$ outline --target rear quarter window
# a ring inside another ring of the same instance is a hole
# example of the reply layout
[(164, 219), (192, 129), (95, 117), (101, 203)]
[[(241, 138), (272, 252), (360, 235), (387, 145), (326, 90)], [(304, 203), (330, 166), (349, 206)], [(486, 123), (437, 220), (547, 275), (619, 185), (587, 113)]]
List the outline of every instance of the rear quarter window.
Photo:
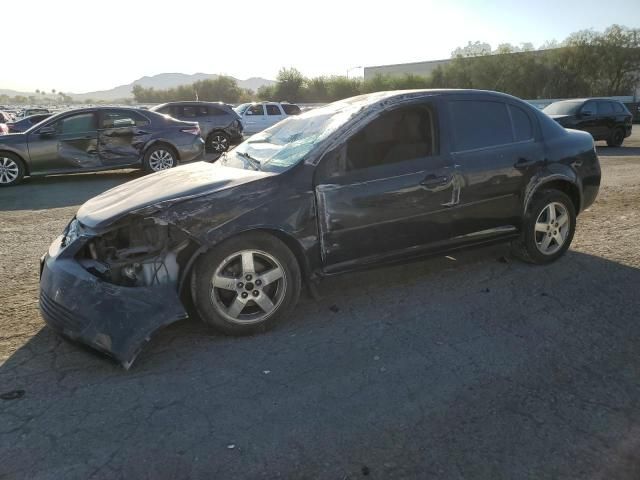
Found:
[(290, 104), (281, 104), (281, 106), (284, 111), (287, 115), (297, 115), (301, 113), (301, 109), (296, 105)]
[(533, 128), (531, 120), (528, 114), (521, 108), (513, 105), (509, 105), (509, 109), (513, 125), (515, 140), (517, 142), (529, 140), (533, 138)]
[(449, 102), (449, 110), (454, 142), (454, 151), (465, 151), (513, 143), (513, 134), (510, 116), (505, 103), (495, 101), (473, 100), (458, 100)]

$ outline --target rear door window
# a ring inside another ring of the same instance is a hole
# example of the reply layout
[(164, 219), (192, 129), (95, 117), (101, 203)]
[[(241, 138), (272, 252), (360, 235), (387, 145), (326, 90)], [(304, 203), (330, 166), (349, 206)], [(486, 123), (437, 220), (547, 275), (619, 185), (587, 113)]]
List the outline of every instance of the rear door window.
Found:
[(122, 110), (110, 110), (101, 113), (100, 127), (101, 129), (124, 128), (136, 126), (144, 126), (149, 124), (149, 120), (142, 115), (132, 111)]
[(195, 106), (187, 105), (183, 106), (178, 106), (177, 108), (178, 112), (178, 116), (181, 118), (196, 118), (197, 114), (197, 110)]
[(267, 115), (274, 116), (280, 115), (282, 114), (279, 107), (276, 105), (272, 104), (268, 104), (267, 106), (266, 104)]
[(513, 105), (509, 105), (509, 109), (513, 125), (515, 140), (517, 142), (529, 140), (533, 138), (533, 126), (530, 118), (526, 111), (519, 107)]
[(513, 143), (513, 133), (510, 116), (505, 103), (495, 101), (473, 100), (458, 100), (449, 102), (449, 110), (454, 142), (454, 151), (465, 151)]
[(214, 106), (210, 106), (208, 107), (209, 111), (209, 115), (214, 116), (223, 116), (227, 114), (223, 109)]

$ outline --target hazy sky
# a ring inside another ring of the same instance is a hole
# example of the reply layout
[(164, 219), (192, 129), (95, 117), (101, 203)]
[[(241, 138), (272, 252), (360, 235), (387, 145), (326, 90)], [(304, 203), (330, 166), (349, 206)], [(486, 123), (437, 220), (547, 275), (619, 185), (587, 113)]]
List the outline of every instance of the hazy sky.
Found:
[[(549, 39), (561, 40), (573, 31), (590, 28), (601, 30), (614, 23), (635, 27), (640, 27), (640, 0), (594, 1), (588, 0), (462, 1), (400, 0), (370, 1), (236, 0), (154, 0), (31, 0), (27, 1), (3, 1), (0, 13), (3, 46), (0, 55), (0, 87), (22, 90), (51, 89), (77, 93), (109, 88), (130, 82), (142, 76), (166, 72), (196, 73), (225, 73), (242, 79), (252, 76), (274, 78), (281, 66), (294, 66), (307, 75), (344, 74), (350, 67), (448, 58), (452, 50), (470, 41), (481, 40), (491, 44), (531, 42), (537, 47)], [(362, 75), (362, 70), (352, 70), (351, 75)]]

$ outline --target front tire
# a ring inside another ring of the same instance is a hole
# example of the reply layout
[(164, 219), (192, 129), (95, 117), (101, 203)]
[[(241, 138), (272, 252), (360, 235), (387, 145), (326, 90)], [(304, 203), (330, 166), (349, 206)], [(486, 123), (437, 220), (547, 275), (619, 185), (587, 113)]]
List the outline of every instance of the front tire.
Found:
[(3, 187), (15, 185), (21, 182), (25, 174), (25, 166), (21, 159), (17, 156), (11, 153), (5, 152), (0, 152), (0, 187)]
[(622, 146), (625, 136), (624, 137), (625, 134), (622, 128), (615, 128), (610, 137), (607, 141), (607, 145), (610, 147), (618, 147)]
[(299, 299), (301, 284), (301, 274), (297, 260), (289, 248), (276, 237), (262, 232), (251, 232), (237, 236), (222, 243), (200, 258), (192, 274), (192, 293), (195, 306), (201, 318), (208, 324), (228, 335), (247, 335), (265, 331), (290, 314)]
[(228, 151), (230, 144), (230, 137), (226, 133), (222, 132), (213, 132), (208, 136), (207, 141), (207, 147), (210, 152), (220, 154)]
[(147, 172), (151, 173), (160, 171), (175, 167), (178, 163), (177, 155), (174, 149), (168, 145), (162, 144), (157, 144), (150, 147), (145, 154), (143, 162), (143, 169)]
[(576, 214), (573, 202), (565, 193), (557, 190), (543, 190), (534, 197), (523, 220), (521, 238), (512, 244), (512, 249), (515, 256), (530, 263), (541, 264), (548, 264), (560, 258), (568, 249), (574, 236), (576, 223)]

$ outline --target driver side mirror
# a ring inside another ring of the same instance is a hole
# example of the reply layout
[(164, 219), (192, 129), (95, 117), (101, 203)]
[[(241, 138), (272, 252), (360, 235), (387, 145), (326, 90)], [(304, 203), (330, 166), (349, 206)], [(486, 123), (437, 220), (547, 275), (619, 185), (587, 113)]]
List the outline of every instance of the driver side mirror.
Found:
[(42, 128), (41, 128), (38, 133), (42, 136), (52, 136), (56, 134), (56, 130), (54, 126), (46, 126)]

